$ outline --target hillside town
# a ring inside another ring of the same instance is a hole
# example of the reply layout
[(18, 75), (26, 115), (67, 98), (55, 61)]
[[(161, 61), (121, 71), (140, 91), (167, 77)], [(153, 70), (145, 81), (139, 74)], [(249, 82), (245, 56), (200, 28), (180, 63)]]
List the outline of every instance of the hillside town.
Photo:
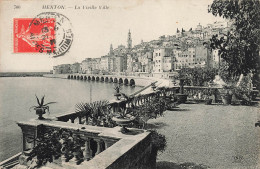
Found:
[(141, 76), (163, 78), (169, 78), (175, 74), (177, 70), (184, 68), (204, 67), (209, 68), (217, 68), (219, 64), (219, 59), (218, 50), (212, 50), (209, 46), (210, 39), (213, 35), (224, 36), (230, 28), (230, 22), (215, 22), (212, 24), (208, 24), (205, 26), (198, 24), (194, 30), (191, 27), (188, 31), (183, 29), (179, 30), (178, 28), (175, 35), (161, 36), (156, 40), (153, 40), (149, 42), (144, 42), (143, 39), (139, 45), (132, 46), (132, 42), (131, 31), (129, 30), (127, 37), (127, 46), (121, 45), (114, 49), (111, 43), (109, 53), (99, 58), (86, 58), (80, 63), (58, 65), (53, 67), (53, 74), (79, 73), (88, 74), (106, 74), (137, 75)]

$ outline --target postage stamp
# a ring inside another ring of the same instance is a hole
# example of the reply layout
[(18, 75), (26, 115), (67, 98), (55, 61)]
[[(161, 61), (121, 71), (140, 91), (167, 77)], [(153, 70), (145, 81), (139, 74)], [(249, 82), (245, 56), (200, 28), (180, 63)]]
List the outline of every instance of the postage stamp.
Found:
[(30, 18), (15, 18), (14, 21), (14, 53), (39, 53), (37, 52), (44, 53), (53, 53), (55, 49), (55, 19), (51, 18), (43, 20)]
[(45, 12), (38, 15), (34, 18), (15, 18), (14, 21), (13, 28), (14, 42), (13, 40), (14, 46), (14, 53), (46, 53), (54, 57), (58, 57), (63, 55), (70, 49), (73, 39), (72, 27), (70, 22), (68, 18), (61, 14), (54, 12)]

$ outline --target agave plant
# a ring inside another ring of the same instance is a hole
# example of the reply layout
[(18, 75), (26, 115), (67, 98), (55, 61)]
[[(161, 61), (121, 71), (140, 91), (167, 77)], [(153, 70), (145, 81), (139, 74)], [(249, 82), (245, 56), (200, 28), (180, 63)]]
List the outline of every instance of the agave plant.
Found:
[(52, 104), (57, 102), (49, 102), (44, 104), (44, 100), (45, 96), (42, 97), (40, 102), (39, 97), (38, 99), (37, 95), (34, 95), (36, 96), (36, 99), (38, 104), (39, 105), (30, 107), (29, 111), (30, 110), (31, 110), (33, 107), (35, 111), (36, 109), (36, 114), (39, 115), (38, 119), (45, 119), (41, 116), (47, 112), (45, 112), (47, 109), (48, 113), (50, 113), (49, 110), (49, 106), (47, 105)]

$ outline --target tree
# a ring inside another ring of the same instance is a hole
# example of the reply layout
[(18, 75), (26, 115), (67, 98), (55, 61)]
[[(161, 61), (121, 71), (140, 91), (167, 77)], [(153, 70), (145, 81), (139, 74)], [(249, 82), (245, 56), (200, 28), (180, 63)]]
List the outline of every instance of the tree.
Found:
[(192, 28), (190, 28), (189, 31), (190, 33), (192, 30)]
[(177, 29), (177, 33), (179, 33), (180, 32), (178, 28)]
[(240, 74), (257, 73), (259, 69), (259, 62), (260, 26), (260, 0), (214, 0), (212, 4), (209, 7), (208, 12), (213, 14), (215, 16), (219, 16), (229, 20), (232, 24), (229, 31), (225, 34), (223, 36), (213, 35), (211, 39), (211, 45), (210, 45), (212, 49), (219, 49), (219, 54), (226, 63), (226, 71), (229, 73), (230, 77), (234, 77), (240, 75)]

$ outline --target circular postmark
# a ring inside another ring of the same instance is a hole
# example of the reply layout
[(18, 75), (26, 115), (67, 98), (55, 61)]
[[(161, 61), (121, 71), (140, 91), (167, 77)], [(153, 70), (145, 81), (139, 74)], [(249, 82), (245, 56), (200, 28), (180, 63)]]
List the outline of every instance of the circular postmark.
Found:
[(41, 53), (46, 53), (52, 55), (52, 57), (56, 57), (63, 56), (70, 48), (73, 41), (72, 25), (71, 24), (70, 20), (65, 16), (59, 13), (53, 12), (43, 12), (38, 15), (34, 18), (33, 19), (29, 26), (31, 31), (32, 30), (38, 30), (38, 32), (36, 36), (32, 31), (31, 35), (31, 39), (34, 39), (34, 44), (35, 50)]

